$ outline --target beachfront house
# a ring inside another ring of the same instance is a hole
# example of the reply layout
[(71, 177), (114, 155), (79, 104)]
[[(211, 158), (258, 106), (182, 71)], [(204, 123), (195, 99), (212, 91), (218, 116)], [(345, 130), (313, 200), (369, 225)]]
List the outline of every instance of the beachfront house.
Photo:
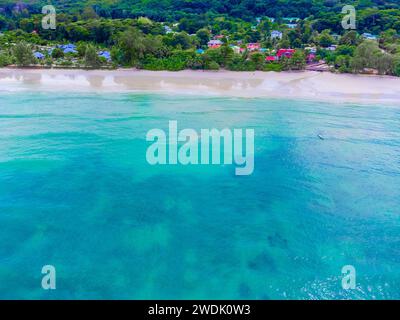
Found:
[(294, 49), (279, 49), (276, 55), (278, 58), (279, 59), (280, 59), (284, 57), (288, 58), (292, 58), (293, 54), (297, 51)]
[(213, 39), (215, 40), (210, 40), (208, 43), (208, 47), (211, 48), (217, 48), (221, 47), (222, 43), (223, 44), (221, 40), (217, 40)]
[(270, 62), (278, 61), (279, 60), (285, 57), (290, 59), (296, 51), (295, 49), (279, 49), (275, 56), (273, 56), (271, 55), (266, 57), (265, 61)]
[(277, 30), (273, 30), (271, 33), (271, 39), (282, 39), (283, 33)]

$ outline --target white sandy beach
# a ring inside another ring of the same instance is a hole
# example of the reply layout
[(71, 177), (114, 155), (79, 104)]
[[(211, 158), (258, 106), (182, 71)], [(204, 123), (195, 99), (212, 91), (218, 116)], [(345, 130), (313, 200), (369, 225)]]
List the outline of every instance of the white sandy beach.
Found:
[(108, 71), (98, 70), (91, 71), (58, 69), (14, 69), (2, 68), (0, 72), (0, 91), (52, 91), (75, 92), (89, 91), (100, 92), (157, 92), (187, 94), (231, 96), (248, 98), (257, 97), (264, 97), (298, 99), (308, 99), (334, 102), (383, 103), (391, 103), (400, 104), (400, 78), (383, 76), (357, 75), (323, 73), (307, 71), (303, 72), (266, 72), (193, 71), (187, 70), (178, 72), (156, 71), (142, 71), (130, 69), (124, 69)]

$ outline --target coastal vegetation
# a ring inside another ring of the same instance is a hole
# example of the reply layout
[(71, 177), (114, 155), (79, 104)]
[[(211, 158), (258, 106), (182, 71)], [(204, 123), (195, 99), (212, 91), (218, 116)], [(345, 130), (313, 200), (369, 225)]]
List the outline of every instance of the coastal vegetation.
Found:
[[(36, 65), (44, 67), (97, 68), (135, 67), (140, 69), (176, 71), (186, 69), (202, 70), (265, 71), (299, 70), (317, 68), (345, 73), (372, 73), (400, 76), (400, 4), (379, 0), (341, 1), (304, 0), (236, 1), (221, 0), (163, 1), (142, 0), (86, 1), (77, 0), (51, 1), (57, 11), (57, 26), (55, 30), (42, 28), (41, 22), (43, 17), (41, 10), (46, 1), (34, 0), (28, 3), (0, 0), (0, 67), (14, 65), (19, 67)], [(353, 4), (357, 10), (357, 30), (344, 30), (341, 25), (342, 16), (341, 9), (346, 4)]]

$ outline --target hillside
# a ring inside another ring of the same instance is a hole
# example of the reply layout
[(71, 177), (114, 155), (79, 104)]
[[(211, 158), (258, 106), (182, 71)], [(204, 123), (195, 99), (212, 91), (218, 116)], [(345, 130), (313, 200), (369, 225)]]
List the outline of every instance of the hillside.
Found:
[(0, 4), (5, 14), (11, 14), (16, 5), (20, 8), (25, 8), (31, 12), (39, 13), (41, 6), (50, 2), (61, 12), (72, 13), (82, 12), (88, 6), (92, 6), (96, 11), (99, 16), (110, 18), (121, 18), (142, 16), (146, 16), (155, 20), (175, 20), (189, 15), (214, 14), (225, 14), (234, 17), (250, 20), (258, 16), (265, 16), (278, 17), (285, 16), (305, 18), (311, 15), (317, 16), (329, 12), (334, 12), (338, 13), (344, 5), (352, 4), (358, 9), (374, 8), (385, 9), (400, 9), (400, 3), (395, 1), (375, 0), (100, 0), (91, 0), (87, 1), (79, 0), (55, 0), (51, 1), (41, 0), (12, 1), (8, 0), (0, 0)]

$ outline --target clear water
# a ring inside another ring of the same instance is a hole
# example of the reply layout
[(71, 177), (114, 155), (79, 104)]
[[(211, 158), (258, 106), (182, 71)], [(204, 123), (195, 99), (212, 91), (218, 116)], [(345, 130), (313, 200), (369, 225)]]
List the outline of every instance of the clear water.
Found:
[[(1, 93), (0, 98), (0, 298), (47, 299), (198, 299), (314, 299), (319, 298), (400, 299), (400, 108), (392, 106), (364, 106), (295, 101), (139, 94), (101, 94)], [(146, 147), (145, 133), (152, 128), (167, 128), (169, 120), (178, 120), (178, 128), (255, 128), (255, 171), (250, 177), (234, 176), (234, 166), (149, 166), (145, 158)], [(48, 264), (55, 265), (57, 272), (57, 290), (44, 291), (41, 287), (41, 267)], [(353, 265), (358, 273), (356, 290), (343, 290), (341, 268), (345, 265)]]

